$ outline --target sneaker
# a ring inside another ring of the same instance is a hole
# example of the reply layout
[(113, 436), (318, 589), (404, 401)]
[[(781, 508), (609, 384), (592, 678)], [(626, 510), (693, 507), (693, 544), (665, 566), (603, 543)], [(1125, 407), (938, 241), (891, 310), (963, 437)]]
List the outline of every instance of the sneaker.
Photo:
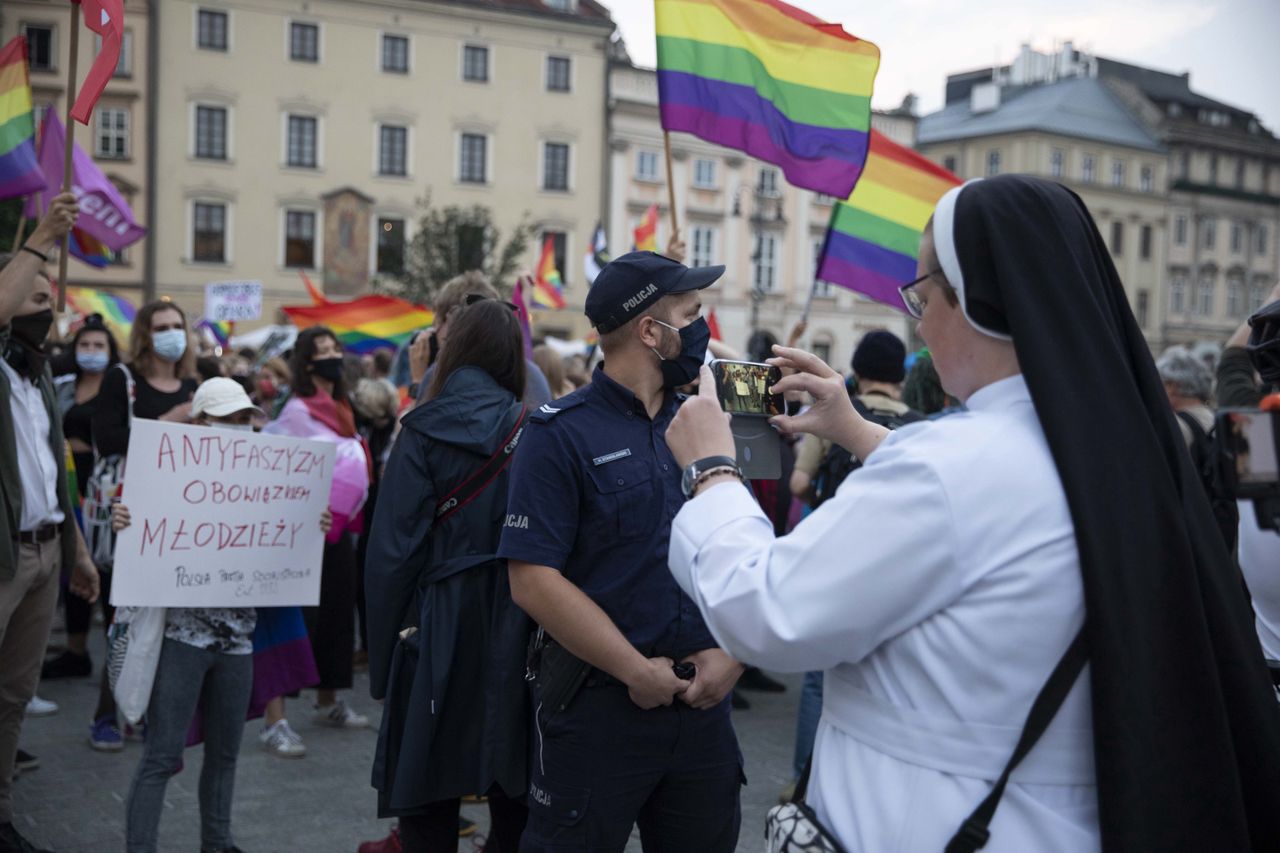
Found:
[(0, 853), (52, 853), (52, 851), (37, 847), (31, 843), (19, 833), (13, 823), (0, 823)]
[(68, 650), (43, 664), (41, 672), (41, 679), (46, 680), (66, 678), (76, 678), (87, 677), (92, 674), (92, 663), (89, 654), (77, 654)]
[(22, 772), (29, 772), (35, 770), (40, 766), (40, 762), (37, 756), (20, 749), (17, 749), (15, 756), (14, 765), (15, 771)]
[(390, 833), (386, 838), (376, 841), (361, 842), (356, 853), (402, 853), (403, 848), (399, 838), (398, 825), (392, 827)]
[(264, 728), (258, 737), (264, 749), (275, 756), (283, 758), (299, 758), (305, 756), (307, 749), (299, 735), (293, 731), (286, 720), (282, 719), (270, 726)]
[(770, 693), (781, 693), (786, 691), (786, 685), (764, 674), (760, 669), (753, 667), (747, 667), (737, 682), (737, 687), (746, 690)]
[(108, 716), (97, 719), (92, 725), (89, 739), (90, 747), (97, 751), (108, 752), (120, 752), (124, 746), (123, 738), (115, 718)]
[(478, 829), (477, 823), (464, 817), (459, 817), (459, 823), (458, 838), (464, 838), (469, 837), (475, 834)]
[(27, 704), (25, 715), (28, 717), (42, 717), (54, 715), (58, 712), (59, 708), (58, 703), (43, 699), (38, 696), (33, 696)]
[(368, 718), (352, 710), (342, 699), (338, 699), (333, 704), (326, 706), (315, 705), (315, 724), (340, 728), (357, 729), (366, 728), (370, 725)]

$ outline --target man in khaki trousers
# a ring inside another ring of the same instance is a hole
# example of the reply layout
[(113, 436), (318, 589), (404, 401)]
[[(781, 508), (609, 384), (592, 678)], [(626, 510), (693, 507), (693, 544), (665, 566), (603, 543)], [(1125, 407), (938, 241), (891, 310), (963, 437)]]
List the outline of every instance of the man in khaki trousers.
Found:
[(93, 602), (98, 596), (98, 576), (77, 527), (68, 491), (63, 434), (43, 345), (53, 322), (52, 289), (44, 268), (48, 253), (70, 229), (79, 210), (73, 195), (66, 193), (54, 198), (46, 215), (17, 254), (0, 257), (0, 443), (0, 853), (39, 853), (39, 849), (20, 835), (13, 823), (11, 788), (15, 754), (26, 704), (35, 693), (56, 603), (61, 569), (70, 569), (72, 592)]

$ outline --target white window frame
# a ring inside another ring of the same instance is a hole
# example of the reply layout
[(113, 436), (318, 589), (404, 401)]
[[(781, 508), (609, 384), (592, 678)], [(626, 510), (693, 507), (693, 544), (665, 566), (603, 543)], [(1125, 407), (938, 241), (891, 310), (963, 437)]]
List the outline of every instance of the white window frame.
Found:
[[(762, 198), (778, 199), (782, 197), (781, 180), (781, 172), (777, 167), (769, 166), (761, 166), (757, 174), (755, 187), (756, 195)], [(767, 174), (770, 179), (765, 180)]]
[[(712, 158), (695, 158), (694, 165), (693, 186), (698, 189), (713, 190), (718, 188), (718, 176), (717, 161)], [(704, 164), (708, 166), (710, 175), (709, 180), (700, 180), (699, 174), (700, 168)]]
[[(277, 265), (280, 270), (300, 270), (313, 271), (323, 268), (324, 248), (323, 239), (324, 235), (323, 214), (321, 207), (310, 203), (285, 203), (279, 208), (278, 219)], [(312, 267), (296, 267), (286, 266), (287, 221), (289, 212), (300, 213), (309, 213), (313, 215), (314, 243)]]
[[(413, 52), (413, 38), (409, 33), (379, 30), (377, 34), (375, 63), (379, 73), (391, 74), (398, 76), (405, 76), (412, 75), (414, 69)], [(386, 38), (395, 38), (402, 39), (406, 42), (405, 70), (388, 70), (384, 63)]]
[(1236, 219), (1231, 221), (1229, 236), (1229, 249), (1232, 254), (1241, 254), (1244, 250), (1246, 240), (1242, 223)]
[[(493, 150), (493, 133), (486, 131), (462, 129), (455, 132), (454, 175), (455, 183), (464, 186), (484, 187), (493, 186), (495, 179), (493, 172), (494, 161)], [(464, 136), (479, 136), (485, 138), (485, 180), (479, 182), (463, 180), (462, 173), (462, 149)]]
[(1214, 310), (1216, 306), (1216, 272), (1211, 275), (1202, 270), (1197, 279), (1195, 291), (1195, 304), (1193, 313), (1198, 316), (1209, 317), (1214, 316)]
[[(192, 43), (193, 49), (215, 53), (228, 54), (233, 51), (233, 11), (227, 8), (197, 5), (193, 7), (192, 28)], [(225, 31), (226, 41), (226, 48), (205, 47), (200, 44), (199, 34), (200, 12), (220, 14), (224, 16), (226, 23)]]
[(1112, 159), (1111, 182), (1111, 187), (1123, 189), (1127, 187), (1127, 166), (1125, 161), (1120, 159)]
[(717, 228), (708, 224), (699, 223), (692, 225), (690, 232), (689, 251), (690, 267), (702, 267), (714, 265), (715, 261), (718, 238)]
[(994, 148), (987, 151), (984, 168), (984, 174), (988, 177), (993, 177), (1001, 174), (1002, 166), (1002, 151), (998, 148)]
[(1184, 270), (1177, 270), (1170, 274), (1170, 312), (1176, 314), (1185, 314), (1187, 310), (1187, 303), (1189, 279), (1189, 273)]
[[(409, 124), (389, 121), (376, 121), (374, 125), (373, 146), (373, 173), (375, 177), (396, 180), (406, 179), (412, 177), (414, 173), (413, 155), (413, 129)], [(404, 174), (387, 173), (382, 170), (382, 132), (384, 128), (397, 128), (405, 131), (405, 141), (404, 162), (405, 170)]]
[(1096, 155), (1086, 154), (1082, 158), (1081, 182), (1092, 184), (1097, 182), (1097, 159)]
[(1066, 153), (1064, 149), (1055, 147), (1051, 149), (1050, 156), (1050, 177), (1057, 179), (1062, 179), (1066, 173)]
[(825, 242), (825, 235), (810, 237), (813, 260), (811, 277), (813, 281), (813, 293), (816, 298), (834, 298), (835, 294), (832, 283), (818, 278), (817, 274), (821, 259), (822, 250)]
[[(324, 117), (316, 113), (300, 110), (285, 109), (281, 114), (282, 130), (282, 145), (280, 163), (282, 168), (307, 172), (320, 172), (324, 166)], [(298, 118), (311, 119), (315, 122), (315, 164), (310, 166), (290, 164), (289, 159), (289, 127), (291, 118)]]
[[(759, 257), (752, 261), (752, 288), (767, 295), (778, 293), (778, 271), (781, 259), (781, 241), (778, 234), (768, 231), (758, 231), (754, 243), (753, 254), (759, 253)], [(766, 257), (766, 245), (769, 249)]]
[[(295, 63), (300, 63), (317, 66), (323, 64), (325, 55), (324, 34), (324, 28), (322, 22), (315, 19), (286, 17), (284, 31), (284, 54), (286, 62)], [(294, 25), (313, 26), (316, 30), (316, 59), (294, 58), (292, 50), (292, 34)]]
[(1227, 296), (1227, 313), (1229, 318), (1239, 318), (1242, 313), (1241, 308), (1248, 298), (1245, 278), (1242, 273), (1228, 273), (1226, 280)]
[(1216, 250), (1217, 246), (1216, 236), (1217, 226), (1217, 222), (1216, 217), (1207, 217), (1203, 220), (1202, 237), (1202, 247), (1211, 250)]
[[(547, 53), (544, 60), (544, 91), (556, 94), (572, 94), (575, 90), (575, 64), (571, 55), (562, 53)], [(550, 87), (551, 77), (551, 59), (564, 59), (568, 64), (568, 70), (567, 89), (554, 89)]]
[(1257, 223), (1255, 226), (1254, 238), (1255, 242), (1255, 253), (1259, 256), (1265, 257), (1268, 253), (1269, 247), (1267, 223)]
[(1264, 276), (1254, 275), (1252, 281), (1248, 284), (1247, 294), (1248, 314), (1253, 314), (1261, 308), (1266, 298), (1269, 289), (1268, 285), (1268, 281)]
[[(233, 144), (234, 110), (229, 104), (202, 100), (196, 100), (189, 103), (188, 124), (190, 131), (188, 150), (188, 157), (193, 160), (197, 160), (203, 163), (232, 163), (234, 159)], [(224, 128), (224, 144), (225, 158), (221, 159), (198, 156), (198, 111), (201, 107), (209, 109), (218, 109), (223, 110), (225, 115)]]
[[(466, 83), (483, 84), (493, 83), (495, 77), (494, 58), (494, 51), (491, 45), (474, 41), (466, 41), (459, 46), (459, 80)], [(466, 77), (467, 66), (466, 59), (468, 48), (478, 48), (486, 51), (486, 76), (483, 80)]]
[[(201, 267), (229, 267), (234, 261), (233, 224), (234, 204), (226, 199), (200, 196), (187, 198), (186, 209), (185, 248), (184, 257), (185, 263)], [(195, 208), (197, 204), (222, 206), (224, 210), (224, 258), (220, 261), (194, 259), (195, 228)]]
[[(574, 174), (575, 156), (575, 147), (573, 143), (567, 140), (557, 139), (545, 139), (540, 141), (537, 186), (538, 191), (559, 194), (569, 194), (574, 192), (575, 188)], [(566, 149), (566, 161), (565, 188), (549, 188), (546, 184), (547, 173), (546, 172), (548, 147), (552, 145), (563, 145)]]
[(1188, 218), (1186, 214), (1176, 214), (1174, 221), (1174, 246), (1186, 246), (1188, 237)]
[[(635, 168), (635, 180), (650, 183), (660, 183), (659, 156), (658, 152), (650, 149), (638, 149)], [(653, 169), (651, 175), (642, 167), (648, 158), (652, 159)]]
[(1142, 165), (1140, 169), (1140, 191), (1146, 193), (1150, 193), (1154, 192), (1154, 184), (1155, 170), (1153, 166), (1149, 165)]
[[(118, 106), (101, 106), (94, 110), (94, 157), (115, 160), (128, 160), (132, 157), (131, 134), (131, 111), (128, 107)], [(124, 115), (124, 126), (122, 130), (114, 127), (109, 129), (115, 139), (118, 134), (122, 133), (124, 142), (123, 153), (117, 154), (112, 151), (104, 151), (101, 146), (103, 131), (103, 118), (106, 113), (120, 114)]]

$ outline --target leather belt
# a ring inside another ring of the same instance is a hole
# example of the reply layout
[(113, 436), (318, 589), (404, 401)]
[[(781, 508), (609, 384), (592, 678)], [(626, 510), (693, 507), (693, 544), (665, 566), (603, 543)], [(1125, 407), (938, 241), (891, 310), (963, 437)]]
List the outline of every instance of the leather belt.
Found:
[(48, 523), (30, 531), (20, 531), (13, 538), (21, 544), (36, 545), (51, 541), (60, 533), (60, 524)]

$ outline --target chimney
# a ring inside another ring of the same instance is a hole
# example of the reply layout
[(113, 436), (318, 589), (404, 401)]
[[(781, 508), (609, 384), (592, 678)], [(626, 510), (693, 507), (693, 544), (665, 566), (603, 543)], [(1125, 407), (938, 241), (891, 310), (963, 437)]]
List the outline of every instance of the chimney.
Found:
[(976, 115), (994, 111), (999, 108), (1001, 101), (1001, 86), (995, 82), (985, 82), (974, 85), (970, 97), (970, 111)]

